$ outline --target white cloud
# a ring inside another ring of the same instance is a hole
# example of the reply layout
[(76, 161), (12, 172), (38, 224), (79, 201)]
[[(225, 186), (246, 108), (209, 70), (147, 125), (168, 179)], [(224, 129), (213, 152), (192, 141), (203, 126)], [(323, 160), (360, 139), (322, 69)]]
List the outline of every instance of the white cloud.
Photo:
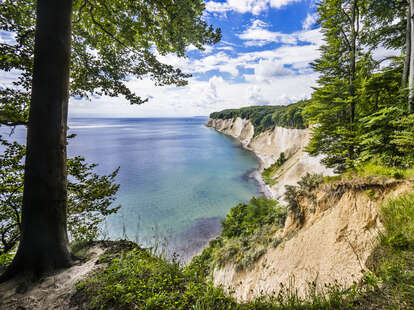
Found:
[(318, 19), (318, 15), (316, 13), (310, 14), (312, 13), (308, 13), (305, 19), (302, 24), (302, 28), (305, 30), (307, 30), (311, 28), (316, 23)]
[(302, 0), (227, 0), (226, 2), (222, 2), (210, 1), (206, 2), (206, 9), (208, 12), (225, 13), (229, 11), (233, 11), (244, 14), (245, 13), (250, 13), (254, 15), (259, 15), (261, 12), (266, 11), (270, 8), (280, 9), (282, 7), (294, 2), (298, 2)]
[(270, 6), (273, 8), (280, 9), (282, 7), (294, 2), (299, 2), (302, 0), (270, 0)]
[[(309, 97), (316, 82), (318, 75), (309, 68), (309, 63), (319, 56), (319, 46), (323, 43), (320, 29), (301, 31), (285, 35), (293, 37), (296, 41), (306, 44), (284, 44), (277, 48), (260, 51), (237, 53), (233, 51), (231, 57), (226, 50), (220, 50), (216, 46), (216, 52), (210, 55), (205, 55), (199, 59), (179, 58), (174, 55), (159, 56), (160, 60), (180, 68), (186, 72), (206, 73), (213, 70), (223, 73), (229, 73), (233, 78), (225, 79), (217, 72), (206, 81), (201, 81), (194, 78), (189, 79), (189, 85), (179, 88), (173, 86), (167, 87), (157, 87), (149, 80), (139, 80), (133, 79), (127, 84), (135, 92), (144, 97), (152, 96), (149, 102), (141, 106), (130, 106), (121, 98), (110, 98), (104, 97), (98, 100), (94, 100), (93, 104), (82, 101), (72, 100), (70, 108), (71, 113), (86, 115), (100, 115), (116, 117), (178, 116), (207, 115), (211, 112), (229, 108), (237, 108), (245, 106), (262, 104), (279, 105), (285, 105)], [(253, 71), (248, 74), (239, 74), (242, 68)]]
[(246, 41), (245, 44), (247, 46), (263, 46), (273, 42), (278, 43), (293, 44), (297, 44), (297, 39), (295, 35), (281, 33), (279, 32), (273, 32), (268, 30), (269, 25), (264, 22), (260, 20), (254, 20), (251, 26), (242, 33), (238, 35), (239, 38)]
[(246, 46), (263, 46), (267, 44), (274, 43), (280, 43), (294, 45), (299, 41), (307, 43), (311, 43), (319, 46), (322, 42), (323, 38), (320, 28), (312, 30), (304, 30), (288, 34), (286, 33), (276, 32), (268, 30), (269, 25), (264, 22), (260, 20), (254, 20), (252, 23), (245, 31), (238, 35), (239, 38), (245, 41), (244, 44)]
[(276, 78), (293, 74), (294, 72), (290, 69), (285, 67), (283, 63), (271, 61), (266, 61), (260, 60), (258, 65), (255, 66), (255, 71), (254, 69), (255, 75), (257, 80), (263, 81), (267, 81), (270, 79)]

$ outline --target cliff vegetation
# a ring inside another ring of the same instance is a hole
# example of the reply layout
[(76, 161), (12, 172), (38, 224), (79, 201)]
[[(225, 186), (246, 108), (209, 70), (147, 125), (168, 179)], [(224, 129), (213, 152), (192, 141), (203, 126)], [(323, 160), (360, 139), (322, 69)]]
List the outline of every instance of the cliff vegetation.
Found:
[(257, 135), (268, 130), (270, 130), (277, 126), (289, 128), (296, 128), (303, 129), (307, 127), (307, 123), (302, 115), (302, 111), (305, 106), (306, 101), (300, 101), (300, 102), (286, 106), (254, 106), (237, 109), (230, 109), (219, 112), (210, 113), (210, 118), (215, 119), (235, 119), (238, 117), (250, 120), (254, 127), (254, 133)]

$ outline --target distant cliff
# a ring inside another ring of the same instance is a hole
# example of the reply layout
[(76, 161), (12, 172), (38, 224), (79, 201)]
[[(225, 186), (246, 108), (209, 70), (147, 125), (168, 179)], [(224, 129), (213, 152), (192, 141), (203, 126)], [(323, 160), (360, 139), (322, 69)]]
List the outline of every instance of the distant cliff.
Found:
[(272, 166), (278, 159), (283, 152), (287, 160), (283, 163), (271, 177), (272, 181), (270, 185), (261, 180), (264, 187), (266, 196), (275, 199), (281, 199), (285, 191), (285, 185), (294, 185), (307, 173), (316, 173), (326, 175), (333, 175), (333, 171), (323, 166), (320, 162), (321, 157), (311, 157), (304, 150), (310, 139), (310, 129), (293, 129), (276, 126), (272, 129), (259, 133), (255, 136), (255, 128), (250, 120), (239, 118), (227, 119), (210, 118), (206, 125), (218, 131), (233, 137), (241, 142), (243, 146), (255, 153), (261, 161), (261, 172), (265, 168)]

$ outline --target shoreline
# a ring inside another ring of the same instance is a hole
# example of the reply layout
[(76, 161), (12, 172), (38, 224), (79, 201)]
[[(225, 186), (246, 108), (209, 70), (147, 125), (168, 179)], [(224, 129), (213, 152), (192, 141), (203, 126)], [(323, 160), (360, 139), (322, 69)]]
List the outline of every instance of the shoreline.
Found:
[(208, 125), (208, 123), (203, 124), (208, 128), (210, 128), (221, 134), (225, 135), (232, 138), (233, 139), (239, 143), (240, 143), (241, 148), (250, 152), (255, 156), (259, 163), (259, 167), (252, 172), (251, 174), (257, 183), (258, 191), (259, 193), (264, 195), (265, 197), (269, 199), (273, 199), (272, 191), (269, 188), (263, 179), (261, 173), (262, 175), (263, 170), (265, 169), (266, 163), (255, 150), (249, 147), (244, 143), (235, 137), (233, 136), (220, 131), (211, 126)]

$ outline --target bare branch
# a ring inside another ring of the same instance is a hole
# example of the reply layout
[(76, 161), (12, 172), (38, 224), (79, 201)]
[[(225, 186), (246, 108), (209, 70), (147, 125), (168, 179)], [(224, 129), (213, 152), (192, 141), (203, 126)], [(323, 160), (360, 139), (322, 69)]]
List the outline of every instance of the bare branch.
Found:
[(82, 11), (86, 6), (87, 2), (88, 1), (84, 0), (84, 2), (80, 8), (79, 11), (77, 20), (72, 23), (75, 23), (76, 24), (80, 22), (82, 13)]

